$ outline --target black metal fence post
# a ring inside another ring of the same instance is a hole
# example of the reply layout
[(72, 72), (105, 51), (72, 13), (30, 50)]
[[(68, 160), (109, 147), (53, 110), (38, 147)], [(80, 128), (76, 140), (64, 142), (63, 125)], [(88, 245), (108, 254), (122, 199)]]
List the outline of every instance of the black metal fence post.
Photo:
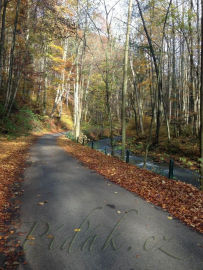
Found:
[(92, 141), (91, 144), (91, 148), (94, 149), (94, 141)]
[(126, 163), (129, 163), (129, 159), (130, 153), (128, 149), (126, 152)]
[(105, 146), (105, 155), (107, 155), (107, 150)]
[(173, 169), (174, 171), (174, 161), (175, 160), (171, 159), (169, 165), (169, 173), (168, 177), (169, 179), (173, 179), (174, 174)]
[(84, 147), (85, 143), (85, 139), (83, 138), (82, 144)]

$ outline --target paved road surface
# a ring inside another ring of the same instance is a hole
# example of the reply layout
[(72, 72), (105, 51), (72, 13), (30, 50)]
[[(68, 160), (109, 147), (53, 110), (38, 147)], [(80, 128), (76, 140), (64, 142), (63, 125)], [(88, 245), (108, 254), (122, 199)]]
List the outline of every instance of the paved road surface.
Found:
[(82, 165), (68, 154), (56, 144), (57, 135), (46, 135), (39, 139), (37, 143), (30, 149), (29, 166), (25, 172), (24, 193), (21, 214), (22, 225), (19, 231), (27, 234), (20, 237), (25, 251), (27, 265), (21, 265), (18, 269), (49, 270), (171, 270), (203, 270), (203, 236), (177, 221), (168, 219), (169, 214), (147, 202), (137, 196), (114, 184)]

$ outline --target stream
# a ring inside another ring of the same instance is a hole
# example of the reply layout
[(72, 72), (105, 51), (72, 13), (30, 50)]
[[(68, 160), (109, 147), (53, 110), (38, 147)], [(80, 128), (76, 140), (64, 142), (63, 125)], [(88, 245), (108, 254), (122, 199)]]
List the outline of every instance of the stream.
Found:
[[(200, 175), (195, 171), (185, 168), (179, 166), (175, 164), (174, 165), (174, 175), (173, 179), (175, 180), (179, 180), (183, 182), (191, 184), (198, 188), (200, 187), (200, 184), (199, 179)], [(160, 162), (162, 163), (154, 162), (152, 158), (148, 157), (146, 165), (146, 169), (147, 169), (161, 175), (168, 177), (169, 169), (169, 164), (165, 162)], [(107, 154), (111, 154), (111, 147), (110, 140), (109, 138), (105, 138), (97, 141), (94, 141), (94, 149), (95, 149), (102, 152)], [(133, 164), (141, 168), (143, 167), (144, 161), (144, 157), (142, 156), (138, 156), (133, 153), (130, 150), (130, 156), (129, 163)], [(121, 158), (121, 152), (120, 147), (116, 146), (115, 145), (114, 151), (114, 155), (120, 158)], [(121, 137), (119, 135), (118, 137), (114, 137), (114, 141), (117, 142), (121, 141)], [(87, 145), (91, 147), (91, 142), (90, 141)]]

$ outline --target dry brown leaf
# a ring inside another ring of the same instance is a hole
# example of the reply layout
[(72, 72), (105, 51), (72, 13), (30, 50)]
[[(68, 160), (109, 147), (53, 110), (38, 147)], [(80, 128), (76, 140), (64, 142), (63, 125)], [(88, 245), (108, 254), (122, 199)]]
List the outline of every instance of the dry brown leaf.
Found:
[(53, 239), (54, 237), (54, 236), (50, 234), (48, 235), (47, 236), (48, 239)]
[(30, 234), (27, 238), (29, 240), (33, 240), (31, 241), (35, 240), (35, 237), (31, 235)]

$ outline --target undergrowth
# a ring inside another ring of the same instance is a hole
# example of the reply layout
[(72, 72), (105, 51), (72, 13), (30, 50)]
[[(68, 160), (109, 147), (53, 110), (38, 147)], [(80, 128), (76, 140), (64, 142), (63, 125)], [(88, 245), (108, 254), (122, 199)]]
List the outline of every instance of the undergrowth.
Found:
[(20, 136), (26, 136), (33, 132), (36, 133), (53, 131), (54, 132), (70, 129), (72, 126), (72, 122), (70, 116), (64, 116), (60, 119), (56, 117), (52, 119), (47, 115), (43, 115), (33, 112), (29, 107), (25, 106), (21, 108), (17, 109), (10, 114), (9, 117), (3, 115), (3, 107), (0, 102), (0, 137), (5, 137), (8, 139), (14, 139)]
[(38, 115), (31, 111), (29, 108), (23, 107), (16, 113), (12, 113), (9, 117), (5, 116), (1, 118), (0, 123), (0, 131), (1, 135), (6, 135), (8, 139), (9, 138), (17, 137), (23, 135), (28, 135), (30, 131), (40, 131), (43, 127), (43, 116)]

